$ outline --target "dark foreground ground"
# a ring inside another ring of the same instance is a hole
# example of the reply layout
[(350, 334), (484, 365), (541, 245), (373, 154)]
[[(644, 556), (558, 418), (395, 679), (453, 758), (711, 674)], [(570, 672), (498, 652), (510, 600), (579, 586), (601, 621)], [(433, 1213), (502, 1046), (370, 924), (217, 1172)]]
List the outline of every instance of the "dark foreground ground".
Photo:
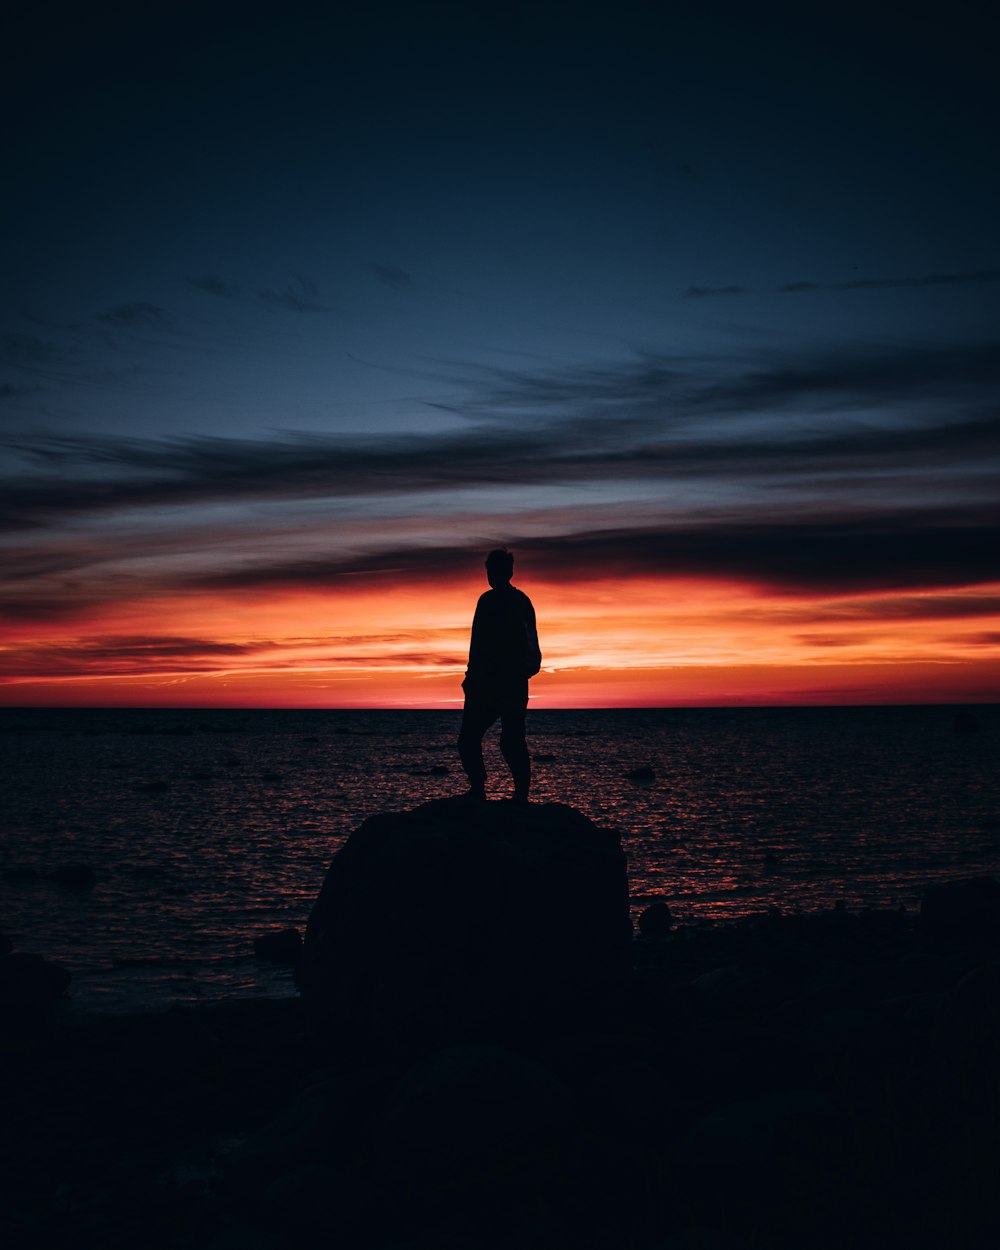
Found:
[(316, 1245), (345, 1250), (588, 1250), (800, 1250), (804, 1247), (951, 1247), (964, 1250), (1000, 1246), (1000, 941), (988, 913), (959, 901), (948, 916), (885, 913), (763, 917), (734, 926), (636, 937), (632, 985), (612, 1001), (594, 1002), (563, 1031), (438, 1049), (401, 1064), (336, 1054), (312, 1032), (298, 1000), (249, 1002), (148, 1016), (74, 1020), (9, 1006), (2, 1038), (2, 1220), (6, 1247), (194, 1248), (264, 1250)]

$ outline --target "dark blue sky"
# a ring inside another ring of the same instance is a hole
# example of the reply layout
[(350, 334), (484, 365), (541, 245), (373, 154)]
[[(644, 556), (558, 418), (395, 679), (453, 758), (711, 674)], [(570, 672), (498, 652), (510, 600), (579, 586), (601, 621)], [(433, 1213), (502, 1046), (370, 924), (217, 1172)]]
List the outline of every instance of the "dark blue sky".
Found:
[(556, 576), (573, 544), (660, 574), (672, 567), (848, 590), (982, 585), (995, 579), (1000, 280), (997, 78), (985, 5), (891, 14), (875, 6), (739, 5), (483, 6), (117, 6), (60, 20), (32, 12), (15, 25), (5, 111), (18, 122), (6, 155), (0, 341), (5, 604), (15, 618), (114, 601), (110, 571), (125, 535), (143, 535), (150, 583), (169, 589), (198, 575), (222, 585), (269, 583), (275, 562), (247, 554), (247, 534), (258, 533), (308, 578), (401, 562), (436, 575), (455, 553), (500, 538), (533, 551), (537, 565)]
[(993, 335), (1000, 296), (995, 90), (974, 28), (962, 29), (961, 8), (948, 11), (951, 28), (848, 10), (812, 19), (797, 6), (513, 6), (406, 6), (304, 13), (291, 6), (254, 9), (173, 5), (151, 15), (136, 6), (74, 28), (37, 20), (15, 94), (20, 130), (8, 167), (4, 238), (3, 379), (7, 427), (95, 433), (259, 435), (274, 429), (355, 431), (442, 422), (426, 404), (481, 392), (476, 366), (533, 371), (633, 360), (644, 353), (768, 363), (775, 355), (976, 342)]

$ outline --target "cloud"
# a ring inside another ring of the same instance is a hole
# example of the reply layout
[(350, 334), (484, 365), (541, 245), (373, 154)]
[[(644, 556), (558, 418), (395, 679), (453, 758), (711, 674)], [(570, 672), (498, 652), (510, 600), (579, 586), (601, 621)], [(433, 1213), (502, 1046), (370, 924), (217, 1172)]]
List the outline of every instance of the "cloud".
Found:
[(120, 305), (99, 316), (97, 320), (117, 327), (130, 328), (143, 328), (164, 329), (169, 327), (169, 320), (163, 308), (147, 302), (142, 301)]
[(796, 640), (807, 647), (832, 648), (852, 647), (864, 644), (873, 640), (874, 636), (853, 632), (848, 636), (836, 636), (808, 633), (798, 634)]
[[(1000, 283), (1000, 269), (987, 269), (979, 270), (913, 275), (891, 278), (861, 278), (838, 282), (822, 282), (806, 279), (801, 279), (783, 284), (773, 289), (777, 294), (797, 294), (834, 291), (896, 289)], [(682, 298), (704, 298), (750, 294), (752, 289), (741, 285), (732, 284), (721, 286), (691, 286), (681, 292)]]
[(108, 636), (97, 638), (74, 639), (65, 643), (29, 643), (8, 648), (4, 654), (4, 676), (21, 678), (42, 677), (50, 678), (92, 674), (98, 666), (103, 675), (127, 675), (133, 673), (168, 673), (217, 670), (219, 660), (229, 657), (243, 657), (274, 648), (272, 643), (245, 645), (194, 638), (163, 636)]
[[(858, 516), (748, 522), (745, 516), (723, 516), (689, 525), (682, 522), (510, 539), (519, 563), (530, 567), (532, 576), (554, 582), (575, 582), (594, 578), (667, 577), (704, 577), (764, 586), (779, 593), (846, 594), (862, 591), (974, 585), (996, 577), (995, 551), (1000, 543), (1000, 514), (972, 510), (962, 513), (929, 510), (894, 516), (875, 513)], [(249, 560), (182, 579), (183, 587), (217, 591), (257, 588), (268, 585), (327, 587), (360, 576), (436, 581), (471, 565), (485, 540), (473, 538), (462, 544), (435, 547), (402, 545), (307, 559)]]
[[(102, 677), (161, 676), (217, 672), (230, 661), (244, 672), (263, 667), (270, 670), (297, 668), (295, 640), (244, 645), (196, 638), (160, 636), (124, 637), (109, 636), (98, 638), (74, 638), (56, 643), (26, 643), (5, 648), (3, 671), (5, 680), (51, 680), (90, 677), (99, 672)], [(402, 652), (365, 650), (310, 655), (310, 664), (327, 666), (341, 670), (404, 667), (462, 669), (467, 664), (466, 654), (430, 654), (425, 650)], [(363, 640), (368, 648), (378, 644), (377, 636)]]
[(683, 298), (703, 298), (721, 296), (741, 295), (749, 292), (749, 288), (738, 285), (729, 285), (720, 287), (690, 286), (682, 292)]
[(264, 288), (258, 291), (259, 298), (270, 306), (298, 312), (329, 312), (334, 311), (321, 301), (319, 289), (315, 283), (304, 278), (296, 277), (293, 282), (283, 289)]
[(7, 364), (32, 371), (45, 368), (57, 362), (60, 356), (58, 348), (52, 343), (34, 336), (16, 333), (0, 334), (0, 360)]
[(374, 275), (385, 285), (396, 290), (413, 290), (416, 284), (413, 277), (407, 270), (395, 265), (372, 262), (369, 267)]
[[(195, 435), (162, 440), (54, 435), (7, 436), (6, 447), (24, 467), (0, 480), (0, 527), (25, 536), (0, 553), (0, 600), (8, 617), (68, 616), (133, 596), (189, 590), (241, 591), (271, 585), (314, 587), (379, 576), (430, 582), (451, 576), (501, 536), (541, 575), (552, 580), (610, 576), (715, 578), (765, 586), (786, 595), (899, 593), (898, 619), (917, 618), (923, 609), (904, 595), (927, 587), (966, 587), (995, 580), (1000, 520), (991, 481), (1000, 457), (1000, 352), (993, 342), (931, 349), (919, 344), (855, 346), (819, 353), (712, 360), (648, 353), (574, 369), (466, 368), (438, 378), (460, 393), (448, 406), (466, 419), (446, 429), (337, 437), (294, 433), (259, 439), (226, 439)], [(333, 500), (353, 517), (328, 552)], [(558, 490), (560, 502), (525, 513), (525, 494)], [(468, 540), (451, 542), (444, 520), (460, 516)], [(323, 517), (315, 536), (303, 524), (304, 516)]]
[(82, 369), (75, 354), (49, 339), (34, 335), (14, 332), (0, 335), (0, 364), (20, 375), (48, 382), (71, 383), (77, 381), (91, 381), (100, 375)]
[(1000, 515), (972, 511), (962, 515), (929, 511), (889, 516), (871, 516), (744, 522), (722, 517), (716, 524), (588, 533), (520, 542), (521, 554), (542, 557), (547, 577), (571, 579), (592, 568), (636, 575), (715, 577), (765, 586), (776, 592), (838, 594), (893, 588), (968, 586), (996, 577), (995, 549), (1000, 540)]
[(823, 285), (819, 284), (817, 289), (843, 290), (866, 289), (885, 289), (976, 284), (1000, 282), (1000, 269), (985, 269), (983, 270), (919, 275), (896, 278), (877, 278), (859, 279)]
[(1000, 401), (1000, 342), (990, 341), (932, 346), (922, 343), (856, 344), (805, 353), (750, 356), (733, 361), (717, 357), (701, 359), (651, 352), (636, 353), (635, 357), (557, 371), (478, 368), (452, 380), (466, 383), (471, 397), (453, 404), (453, 410), (489, 417), (585, 412), (619, 420), (640, 414), (655, 418), (659, 425), (682, 419), (780, 406), (805, 411), (818, 401), (836, 408), (877, 406), (898, 410), (914, 399), (946, 397), (960, 410), (973, 399), (983, 405)]
[[(692, 519), (666, 518), (640, 525), (594, 528), (585, 508), (578, 510), (578, 529), (560, 533), (519, 533), (514, 521), (504, 534), (527, 580), (574, 585), (599, 580), (694, 578), (734, 582), (789, 598), (788, 623), (829, 626), (835, 622), (996, 619), (1000, 612), (1000, 596), (967, 589), (996, 582), (1000, 513), (985, 508), (964, 510), (925, 509), (891, 515), (873, 510), (846, 515), (753, 518), (739, 511)], [(200, 549), (188, 538), (137, 567), (114, 568), (114, 545), (109, 543), (105, 567), (68, 559), (64, 567), (20, 566), (4, 572), (0, 616), (20, 621), (72, 619), (117, 602), (180, 594), (253, 595), (274, 590), (329, 590), (385, 585), (435, 586), (480, 566), (483, 552), (496, 542), (485, 529), (459, 542), (420, 546), (405, 534), (387, 531), (381, 543), (375, 535), (364, 546), (341, 543), (333, 551), (321, 535), (312, 553), (301, 546), (274, 556), (262, 532), (260, 555), (250, 555), (215, 531), (203, 534)], [(794, 607), (795, 598), (830, 598), (820, 609)], [(393, 635), (386, 644), (407, 641)]]
[(31, 393), (38, 388), (34, 387), (29, 387), (8, 383), (2, 383), (0, 386), (0, 399), (10, 399), (19, 398)]
[(220, 298), (238, 299), (246, 298), (241, 288), (217, 275), (204, 275), (195, 277), (188, 276), (184, 280), (197, 289)]
[(869, 619), (884, 621), (938, 621), (1000, 615), (1000, 595), (993, 593), (970, 593), (954, 592), (931, 596), (917, 595), (875, 596), (856, 601), (842, 601), (826, 607), (822, 620), (828, 621), (833, 618), (854, 620)]
[(588, 483), (668, 483), (695, 479), (779, 488), (806, 482), (814, 493), (823, 480), (882, 479), (888, 502), (910, 504), (915, 482), (930, 474), (941, 490), (951, 489), (941, 474), (948, 467), (972, 481), (1000, 458), (1000, 351), (992, 343), (934, 350), (914, 348), (871, 349), (710, 370), (673, 358), (650, 356), (556, 373), (509, 369), (476, 370), (466, 378), (467, 395), (450, 406), (472, 419), (455, 430), (366, 437), (295, 435), (249, 441), (198, 436), (159, 440), (42, 436), (5, 439), (7, 446), (39, 467), (0, 481), (0, 527), (17, 528), (73, 516), (147, 507), (303, 499), (366, 499), (482, 487), (579, 486)]
[(329, 313), (336, 310), (323, 302), (318, 284), (309, 279), (297, 276), (283, 288), (263, 287), (255, 291), (250, 291), (217, 275), (210, 274), (199, 276), (188, 276), (184, 280), (196, 289), (214, 297), (248, 303), (263, 304), (267, 307), (301, 313)]

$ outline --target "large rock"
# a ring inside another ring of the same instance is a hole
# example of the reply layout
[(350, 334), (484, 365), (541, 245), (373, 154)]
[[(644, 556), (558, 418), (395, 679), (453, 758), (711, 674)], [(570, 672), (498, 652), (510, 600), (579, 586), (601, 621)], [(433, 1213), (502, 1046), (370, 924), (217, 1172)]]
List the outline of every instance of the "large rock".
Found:
[(341, 1043), (401, 1055), (449, 1043), (490, 1040), (562, 1026), (582, 1016), (606, 994), (619, 990), (629, 976), (631, 939), (625, 859), (617, 834), (600, 828), (574, 809), (562, 804), (530, 805), (445, 799), (367, 819), (334, 858), (308, 923), (298, 979), (307, 1009), (318, 1024)]
[(577, 1130), (571, 1093), (551, 1072), (531, 1059), (494, 1046), (466, 1045), (444, 1048), (424, 1056), (409, 1069), (385, 1105), (368, 1126), (369, 1147), (376, 1174), (391, 1181), (391, 1191), (415, 1197), (429, 1208), (445, 1200), (487, 1188), (513, 1174), (539, 1174)]
[(71, 974), (61, 965), (32, 953), (12, 951), (0, 956), (0, 1051), (12, 1047), (16, 1049), (41, 1040), (48, 1035), (54, 1022), (54, 1003), (64, 994), (72, 979)]
[(811, 1088), (792, 1088), (772, 1091), (718, 1108), (697, 1122), (690, 1133), (688, 1144), (689, 1156), (697, 1165), (719, 1168), (734, 1167), (756, 1169), (766, 1167), (776, 1153), (787, 1151), (797, 1152), (835, 1145), (843, 1136), (846, 1126), (825, 1093)]
[(920, 905), (920, 919), (927, 931), (940, 938), (1000, 938), (1000, 881), (993, 877), (983, 876), (932, 884), (925, 892)]
[(254, 941), (254, 953), (256, 958), (263, 961), (280, 963), (294, 966), (301, 956), (302, 939), (298, 930), (294, 928), (286, 928), (281, 930), (274, 930), (257, 936)]

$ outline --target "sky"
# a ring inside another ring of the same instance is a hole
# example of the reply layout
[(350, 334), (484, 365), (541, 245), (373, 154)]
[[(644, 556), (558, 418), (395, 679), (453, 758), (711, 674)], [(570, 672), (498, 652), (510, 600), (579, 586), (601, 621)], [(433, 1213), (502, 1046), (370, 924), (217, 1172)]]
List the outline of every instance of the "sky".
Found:
[(488, 550), (505, 544), (537, 611), (544, 664), (532, 687), (533, 707), (1000, 702), (1000, 183), (998, 91), (986, 5), (941, 8), (730, 4), (197, 5), (33, 8), (15, 20), (2, 90), (9, 127), (0, 237), (0, 705), (459, 707), (471, 619)]

